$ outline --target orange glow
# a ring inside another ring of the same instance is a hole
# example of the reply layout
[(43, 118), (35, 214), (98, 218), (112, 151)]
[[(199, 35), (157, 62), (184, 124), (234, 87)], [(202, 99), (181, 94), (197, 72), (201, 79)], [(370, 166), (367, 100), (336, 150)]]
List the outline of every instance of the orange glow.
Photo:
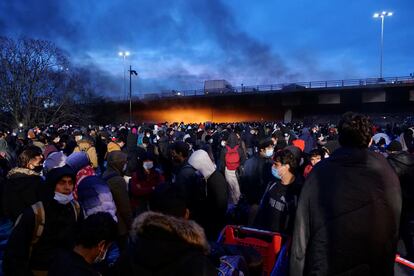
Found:
[(220, 123), (225, 122), (259, 121), (262, 120), (272, 120), (268, 116), (254, 112), (247, 110), (221, 110), (202, 107), (198, 108), (180, 107), (176, 107), (174, 108), (159, 110), (143, 110), (136, 114), (142, 121), (161, 122), (173, 122), (196, 123), (211, 121)]

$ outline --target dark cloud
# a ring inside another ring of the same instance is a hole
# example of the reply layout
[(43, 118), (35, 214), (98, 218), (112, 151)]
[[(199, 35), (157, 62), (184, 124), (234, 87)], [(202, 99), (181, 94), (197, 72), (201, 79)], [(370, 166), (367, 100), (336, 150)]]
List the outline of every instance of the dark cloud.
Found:
[[(151, 72), (152, 68), (141, 68), (144, 72), (136, 82), (140, 91), (149, 91), (169, 89), (184, 89), (201, 88), (204, 80), (212, 78), (229, 79), (235, 86), (243, 82), (247, 84), (266, 84), (299, 80), (303, 71), (291, 69), (279, 53), (274, 52), (273, 47), (253, 37), (241, 29), (236, 22), (233, 14), (223, 0), (175, 1), (166, 0), (154, 1), (131, 0), (127, 1), (101, 1), (41, 0), (17, 0), (13, 1), (4, 1), (0, 6), (0, 34), (11, 36), (26, 36), (51, 40), (70, 54), (71, 58), (100, 73), (99, 81), (111, 87), (108, 91), (120, 89), (122, 82), (119, 75), (109, 71), (108, 66), (96, 67), (106, 62), (96, 60), (94, 53), (101, 57), (115, 56), (118, 50), (127, 49), (139, 52), (150, 50), (166, 57), (178, 57), (173, 65), (169, 64), (157, 77), (146, 77), (145, 72)], [(318, 62), (307, 65), (304, 60), (306, 70), (316, 70)], [(193, 70), (195, 65), (202, 65), (203, 69)]]

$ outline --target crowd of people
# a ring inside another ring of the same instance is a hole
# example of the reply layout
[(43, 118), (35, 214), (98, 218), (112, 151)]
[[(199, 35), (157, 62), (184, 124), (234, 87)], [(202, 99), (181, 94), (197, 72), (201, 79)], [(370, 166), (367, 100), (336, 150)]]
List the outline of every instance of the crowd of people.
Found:
[[(191, 124), (178, 123), (130, 124), (85, 127), (66, 125), (0, 131), (0, 167), (1, 217), (14, 225), (3, 253), (2, 272), (6, 275), (216, 275), (221, 261), (212, 251), (223, 227), (232, 224), (281, 233), (289, 261), (285, 265), (284, 275), (393, 275), (394, 260), (399, 240), (403, 242), (406, 259), (414, 261), (414, 128), (409, 125), (395, 125), (374, 126), (366, 115), (349, 112), (343, 115), (339, 123), (306, 125), (302, 123), (260, 122), (220, 124), (211, 123)], [(115, 254), (115, 260), (109, 260)]]

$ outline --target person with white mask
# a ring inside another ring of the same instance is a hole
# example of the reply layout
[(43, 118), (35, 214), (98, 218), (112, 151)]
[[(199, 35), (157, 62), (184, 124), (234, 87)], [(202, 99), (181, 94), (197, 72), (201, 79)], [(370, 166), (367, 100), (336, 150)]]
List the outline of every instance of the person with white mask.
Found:
[(72, 194), (74, 186), (75, 176), (73, 170), (67, 166), (53, 169), (46, 175), (45, 194), (44, 199), (27, 208), (17, 220), (7, 245), (4, 257), (3, 268), (5, 275), (46, 275), (56, 253), (61, 249), (66, 249), (71, 250), (74, 245), (74, 238), (78, 221), (83, 220), (83, 216), (79, 205), (73, 198)]

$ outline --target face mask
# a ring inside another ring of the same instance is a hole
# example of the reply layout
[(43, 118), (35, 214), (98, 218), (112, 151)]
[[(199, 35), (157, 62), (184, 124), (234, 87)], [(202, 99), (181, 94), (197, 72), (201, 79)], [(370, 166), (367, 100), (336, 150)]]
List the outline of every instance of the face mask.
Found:
[(272, 167), (272, 175), (276, 178), (280, 180), (281, 178), (281, 177), (277, 169), (273, 166)]
[(54, 199), (59, 203), (65, 205), (71, 201), (73, 200), (73, 194), (71, 193), (68, 195), (63, 194), (58, 192), (55, 192)]
[(156, 138), (158, 141), (160, 138), (160, 136), (157, 135)]
[(39, 166), (34, 166), (33, 172), (34, 171), (37, 173), (41, 173), (43, 169), (43, 165), (37, 165)]
[(212, 144), (213, 143), (213, 139), (209, 139), (208, 142), (208, 143)]
[(249, 132), (253, 135), (256, 133), (254, 132), (256, 131), (252, 130)]
[(148, 133), (147, 132), (146, 137), (150, 138), (151, 135)]
[(329, 158), (329, 154), (327, 153), (326, 152), (324, 156), (325, 160), (327, 158)]
[(226, 144), (226, 141), (221, 141), (221, 145), (223, 148)]
[(266, 149), (265, 156), (269, 158), (273, 156), (274, 150), (275, 149)]
[(153, 168), (153, 162), (151, 161), (147, 162), (143, 162), (143, 168), (147, 170), (151, 170), (149, 169)]
[(94, 263), (99, 263), (103, 261), (104, 260), (105, 260), (107, 252), (107, 248), (106, 251), (105, 249), (101, 255), (101, 253), (95, 258)]

